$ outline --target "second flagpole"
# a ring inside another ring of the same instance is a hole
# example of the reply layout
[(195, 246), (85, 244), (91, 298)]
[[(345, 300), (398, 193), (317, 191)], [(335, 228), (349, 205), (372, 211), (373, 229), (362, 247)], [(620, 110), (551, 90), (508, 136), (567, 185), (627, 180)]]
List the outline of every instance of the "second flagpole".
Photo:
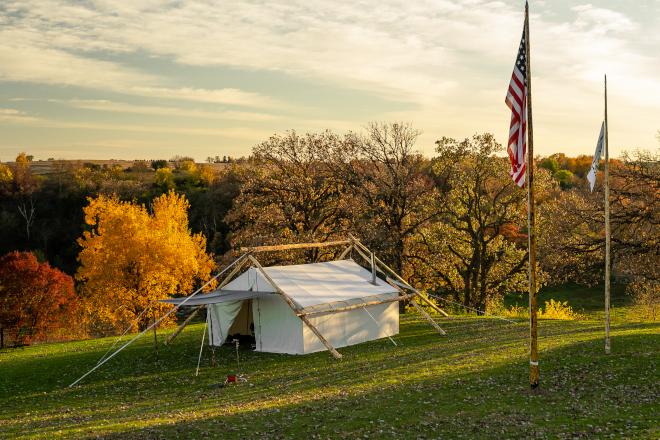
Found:
[(605, 93), (604, 134), (605, 164), (604, 163), (605, 185), (605, 228), (606, 232), (605, 255), (605, 315), (606, 320), (605, 325), (605, 353), (610, 355), (610, 263), (610, 218), (609, 195), (609, 159), (608, 136), (607, 103), (607, 79), (605, 74), (604, 93)]
[(529, 262), (529, 292), (530, 296), (529, 305), (530, 327), (530, 382), (531, 388), (536, 388), (539, 384), (538, 349), (537, 338), (537, 304), (536, 289), (537, 285), (536, 262), (536, 239), (535, 216), (534, 189), (534, 165), (532, 111), (531, 86), (530, 38), (528, 5), (526, 4), (525, 12), (526, 48), (526, 56), (527, 64), (526, 68), (527, 96), (528, 141), (527, 162), (528, 210), (528, 230)]

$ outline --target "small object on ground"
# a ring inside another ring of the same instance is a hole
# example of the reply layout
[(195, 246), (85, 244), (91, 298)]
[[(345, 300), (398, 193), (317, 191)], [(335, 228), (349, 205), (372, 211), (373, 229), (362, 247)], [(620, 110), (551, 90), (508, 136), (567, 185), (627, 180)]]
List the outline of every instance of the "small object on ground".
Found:
[(225, 383), (217, 383), (212, 385), (208, 388), (214, 389), (219, 388), (223, 388), (225, 387)]
[(248, 382), (247, 378), (245, 378), (241, 376), (237, 376), (229, 375), (226, 380), (225, 382), (225, 386), (228, 383)]

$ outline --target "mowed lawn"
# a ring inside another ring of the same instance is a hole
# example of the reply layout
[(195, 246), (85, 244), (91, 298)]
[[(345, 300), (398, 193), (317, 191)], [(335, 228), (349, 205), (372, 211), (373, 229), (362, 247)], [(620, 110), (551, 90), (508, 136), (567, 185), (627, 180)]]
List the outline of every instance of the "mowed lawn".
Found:
[[(250, 439), (356, 439), (399, 438), (490, 439), (660, 438), (660, 323), (616, 321), (612, 327), (612, 355), (605, 356), (603, 323), (598, 320), (574, 321), (540, 320), (539, 331), (541, 386), (533, 391), (529, 389), (528, 322), (519, 318), (514, 325), (492, 318), (465, 316), (437, 319), (448, 335), (440, 336), (418, 313), (401, 316), (400, 334), (394, 337), (396, 347), (387, 339), (339, 349), (345, 359), (337, 361), (326, 352), (297, 356), (240, 351), (240, 369), (251, 382), (217, 389), (208, 387), (237, 372), (235, 349), (227, 347), (216, 349), (217, 367), (211, 367), (211, 350), (205, 345), (199, 376), (194, 377), (204, 324), (191, 325), (169, 346), (159, 345), (160, 359), (157, 363), (151, 331), (70, 390), (67, 386), (89, 370), (116, 340), (112, 338), (4, 350), (0, 355), (0, 437), (22, 439), (50, 438), (159, 439), (243, 438)], [(161, 343), (173, 329), (158, 332)]]

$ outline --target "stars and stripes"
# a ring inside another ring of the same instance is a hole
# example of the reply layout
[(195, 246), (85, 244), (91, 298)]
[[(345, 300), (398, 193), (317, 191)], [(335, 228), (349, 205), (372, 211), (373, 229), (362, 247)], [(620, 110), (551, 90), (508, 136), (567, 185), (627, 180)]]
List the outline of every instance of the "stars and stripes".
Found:
[(512, 111), (507, 151), (512, 163), (511, 172), (511, 177), (520, 187), (524, 188), (525, 184), (525, 180), (527, 152), (526, 136), (527, 126), (527, 85), (526, 74), (527, 66), (525, 30), (523, 30), (523, 35), (520, 44), (512, 76), (507, 93), (505, 102)]

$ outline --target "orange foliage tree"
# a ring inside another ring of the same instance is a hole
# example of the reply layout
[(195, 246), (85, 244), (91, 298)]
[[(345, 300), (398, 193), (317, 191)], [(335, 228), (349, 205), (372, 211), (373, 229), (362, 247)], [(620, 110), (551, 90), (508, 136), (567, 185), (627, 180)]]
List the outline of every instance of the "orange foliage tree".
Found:
[(17, 340), (22, 343), (28, 343), (35, 338), (41, 337), (47, 334), (51, 334), (70, 322), (78, 307), (78, 298), (75, 293), (73, 279), (59, 270), (50, 267), (49, 263), (39, 263), (33, 253), (15, 251), (0, 258), (0, 326), (7, 328), (20, 328), (24, 330), (19, 333)]
[[(90, 200), (90, 205), (84, 209), (86, 223), (93, 228), (78, 241), (82, 248), (78, 258), (81, 264), (75, 278), (83, 282), (81, 289), (86, 320), (90, 330), (96, 333), (110, 333), (118, 330), (135, 319), (152, 301), (192, 292), (198, 282), (208, 280), (211, 272), (215, 267), (212, 256), (205, 252), (206, 240), (202, 234), (192, 235), (188, 225), (188, 203), (185, 198), (171, 191), (154, 200), (150, 210), (145, 206), (130, 202), (122, 202), (115, 196), (111, 197), (101, 196)], [(155, 302), (153, 306), (156, 316), (161, 316), (172, 306)], [(151, 313), (146, 313), (137, 324), (140, 329), (145, 328), (151, 319)], [(175, 316), (171, 315), (163, 324), (173, 323)]]

